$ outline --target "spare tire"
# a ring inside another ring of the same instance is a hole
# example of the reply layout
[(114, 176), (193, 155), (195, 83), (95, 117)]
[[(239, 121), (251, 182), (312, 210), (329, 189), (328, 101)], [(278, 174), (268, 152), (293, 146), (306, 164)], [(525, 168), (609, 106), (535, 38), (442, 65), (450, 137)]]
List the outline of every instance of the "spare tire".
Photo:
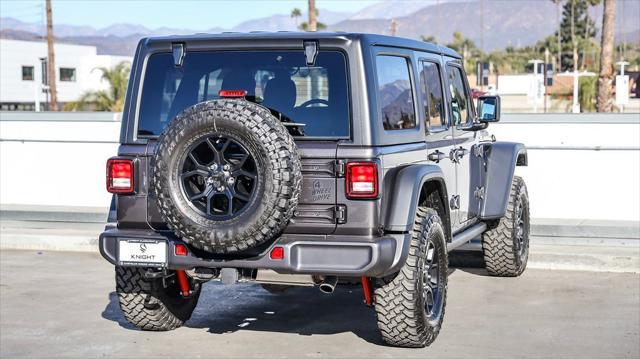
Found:
[(175, 234), (194, 247), (212, 253), (235, 253), (254, 247), (277, 236), (289, 222), (297, 206), (301, 182), (301, 166), (295, 143), (283, 125), (265, 108), (250, 102), (238, 99), (223, 99), (199, 103), (185, 110), (174, 119), (159, 138), (157, 150), (152, 161), (151, 187), (162, 217)]

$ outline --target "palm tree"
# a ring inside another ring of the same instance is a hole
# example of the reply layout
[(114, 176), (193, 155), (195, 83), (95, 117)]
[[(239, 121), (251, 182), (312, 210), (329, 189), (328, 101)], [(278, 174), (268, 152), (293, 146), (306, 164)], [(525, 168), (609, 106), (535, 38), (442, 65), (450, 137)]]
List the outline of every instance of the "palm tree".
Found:
[(290, 17), (293, 18), (294, 18), (295, 22), (296, 28), (298, 28), (298, 18), (302, 16), (302, 13), (300, 9), (298, 8), (294, 8), (291, 12)]
[(106, 111), (119, 112), (123, 110), (125, 96), (130, 70), (130, 64), (126, 62), (122, 62), (110, 69), (103, 67), (93, 69), (98, 70), (102, 72), (101, 79), (105, 81), (109, 84), (109, 89), (96, 91), (86, 91), (77, 101), (68, 103), (64, 107), (65, 111), (83, 110), (87, 108), (90, 108), (96, 111)]
[(613, 55), (615, 24), (616, 0), (605, 0), (604, 3), (601, 48), (599, 78), (598, 77), (597, 112), (611, 112), (613, 107), (612, 94), (613, 66)]

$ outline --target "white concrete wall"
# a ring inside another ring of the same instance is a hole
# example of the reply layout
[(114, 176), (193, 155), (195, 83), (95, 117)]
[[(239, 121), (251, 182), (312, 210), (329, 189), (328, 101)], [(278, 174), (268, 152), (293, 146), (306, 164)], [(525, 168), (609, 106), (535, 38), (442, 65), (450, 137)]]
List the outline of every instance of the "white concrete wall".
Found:
[[(58, 101), (63, 102), (76, 101), (84, 91), (106, 89), (109, 85), (101, 79), (101, 72), (93, 70), (98, 67), (112, 67), (122, 61), (132, 62), (132, 58), (123, 56), (97, 55), (95, 46), (90, 46), (56, 43), (54, 46), (55, 52)], [(36, 86), (41, 83), (42, 75), (40, 57), (47, 57), (47, 42), (24, 41), (0, 39), (0, 80), (0, 102), (9, 102), (34, 103), (36, 94)], [(76, 81), (59, 81), (59, 69), (61, 68), (76, 68)], [(34, 81), (22, 81), (22, 66), (34, 66)], [(40, 101), (44, 102), (47, 97), (44, 93), (39, 92)]]
[[(528, 147), (529, 167), (517, 167), (517, 173), (526, 179), (531, 202), (531, 215), (535, 218), (557, 218), (619, 220), (640, 221), (640, 115), (636, 114), (636, 123), (553, 123), (509, 122), (509, 116), (505, 115), (506, 122), (490, 126), (490, 130), (498, 139), (525, 143)], [(589, 115), (578, 115), (574, 118), (589, 118)], [(570, 118), (575, 116), (569, 115), (562, 115)], [(537, 115), (528, 115), (529, 119)], [(592, 147), (600, 147), (593, 151)]]
[[(80, 206), (97, 207), (109, 205), (111, 196), (105, 189), (105, 164), (107, 159), (117, 154), (120, 126), (119, 115), (108, 113), (68, 113), (0, 112), (0, 204), (63, 206)], [(16, 121), (5, 121), (9, 116)]]
[[(500, 140), (519, 141), (529, 146), (529, 167), (518, 167), (517, 172), (526, 179), (530, 196), (532, 216), (536, 218), (623, 220), (640, 221), (640, 115), (565, 115), (505, 115), (501, 123), (491, 125), (489, 129)], [(112, 113), (15, 113), (1, 112), (0, 117), (0, 204), (17, 205), (80, 206), (100, 207), (109, 205), (110, 196), (105, 190), (105, 160), (116, 154), (120, 123)], [(596, 146), (600, 147), (598, 151), (588, 149)]]

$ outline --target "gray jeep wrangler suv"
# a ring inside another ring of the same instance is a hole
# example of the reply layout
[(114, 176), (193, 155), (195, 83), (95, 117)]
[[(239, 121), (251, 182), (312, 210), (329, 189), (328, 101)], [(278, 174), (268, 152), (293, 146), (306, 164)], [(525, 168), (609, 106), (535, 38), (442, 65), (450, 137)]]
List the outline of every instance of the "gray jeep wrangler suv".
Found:
[(116, 290), (126, 319), (143, 330), (169, 330), (179, 327), (192, 315), (205, 281), (219, 280), (226, 284), (255, 281), (271, 292), (280, 292), (293, 285), (317, 286), (328, 294), (338, 285), (362, 284), (365, 303), (374, 308), (382, 337), (388, 344), (419, 348), (434, 342), (443, 321), (447, 291), (448, 252), (455, 249), (482, 253), (489, 275), (518, 277), (525, 269), (528, 255), (529, 207), (525, 183), (514, 175), (515, 166), (528, 164), (523, 144), (496, 141), (486, 130), (489, 123), (499, 121), (500, 99), (494, 96), (481, 97), (474, 107), (460, 56), (449, 48), (407, 39), (359, 33), (301, 33), (281, 32), (157, 37), (142, 39), (137, 48), (126, 97), (118, 155), (107, 163), (107, 189), (114, 194), (107, 227), (100, 237), (100, 254), (115, 266)]

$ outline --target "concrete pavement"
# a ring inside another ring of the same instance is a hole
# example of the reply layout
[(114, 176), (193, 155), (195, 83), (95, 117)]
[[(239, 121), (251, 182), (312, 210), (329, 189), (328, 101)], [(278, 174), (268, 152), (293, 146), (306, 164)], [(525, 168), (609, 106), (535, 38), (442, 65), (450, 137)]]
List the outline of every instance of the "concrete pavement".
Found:
[(639, 358), (640, 351), (640, 275), (636, 274), (528, 269), (521, 278), (495, 278), (486, 276), (482, 270), (451, 269), (446, 316), (441, 334), (431, 347), (424, 349), (403, 349), (382, 345), (376, 330), (374, 312), (361, 304), (362, 292), (357, 288), (341, 287), (332, 295), (323, 295), (313, 288), (296, 288), (282, 295), (273, 295), (254, 285), (245, 284), (229, 286), (208, 282), (192, 318), (185, 327), (166, 333), (140, 332), (124, 321), (114, 293), (113, 268), (96, 254), (2, 250), (0, 254), (0, 358), (48, 357), (82, 358), (95, 357), (137, 357), (296, 358), (483, 357), (508, 357)]

